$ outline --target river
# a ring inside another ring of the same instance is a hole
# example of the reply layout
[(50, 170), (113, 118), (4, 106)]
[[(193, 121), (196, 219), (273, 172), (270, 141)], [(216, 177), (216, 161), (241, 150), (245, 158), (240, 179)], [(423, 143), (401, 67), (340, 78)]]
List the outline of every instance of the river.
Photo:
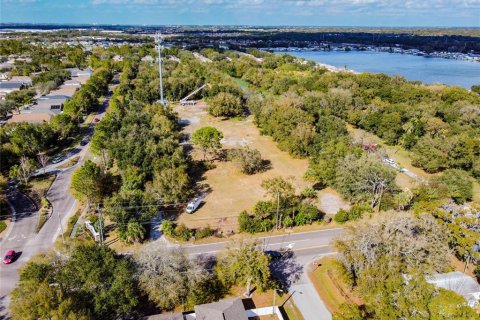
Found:
[(456, 85), (464, 87), (468, 89), (475, 84), (480, 84), (480, 63), (475, 62), (438, 58), (429, 58), (405, 54), (367, 51), (285, 51), (275, 53), (287, 53), (294, 56), (342, 68), (346, 67), (357, 72), (384, 73), (390, 75), (400, 75), (409, 80), (418, 80), (427, 83), (441, 83), (449, 85)]

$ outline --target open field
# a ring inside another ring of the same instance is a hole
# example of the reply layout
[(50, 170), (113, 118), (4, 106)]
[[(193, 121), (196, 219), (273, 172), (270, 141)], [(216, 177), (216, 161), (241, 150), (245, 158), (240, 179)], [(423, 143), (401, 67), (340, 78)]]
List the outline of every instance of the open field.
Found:
[[(218, 228), (227, 233), (235, 231), (237, 227), (237, 218), (242, 210), (250, 210), (258, 200), (266, 199), (261, 183), (265, 179), (277, 176), (282, 176), (291, 182), (298, 193), (310, 184), (303, 180), (303, 176), (308, 167), (308, 159), (294, 159), (287, 152), (281, 151), (270, 137), (260, 135), (251, 116), (244, 119), (222, 120), (208, 115), (205, 103), (200, 103), (195, 106), (179, 106), (175, 108), (183, 122), (187, 124), (183, 133), (190, 134), (200, 127), (212, 126), (223, 132), (224, 136), (222, 143), (225, 149), (247, 146), (257, 149), (261, 152), (263, 159), (270, 161), (271, 168), (265, 172), (249, 175), (242, 174), (234, 163), (215, 161), (215, 168), (208, 171), (204, 174), (204, 180), (198, 183), (204, 184), (209, 191), (204, 196), (204, 203), (193, 215), (181, 214), (178, 221), (185, 224), (189, 227), (202, 227), (208, 225)], [(319, 208), (326, 208), (327, 213), (335, 213), (341, 207), (346, 205), (336, 192), (327, 189), (320, 192)], [(195, 150), (192, 155), (195, 160), (203, 157)]]

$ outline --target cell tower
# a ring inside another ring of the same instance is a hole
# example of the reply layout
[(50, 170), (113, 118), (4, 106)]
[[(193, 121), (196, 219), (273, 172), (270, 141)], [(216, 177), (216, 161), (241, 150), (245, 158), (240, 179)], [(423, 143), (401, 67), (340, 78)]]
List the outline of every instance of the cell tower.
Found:
[(162, 44), (163, 40), (161, 35), (158, 31), (155, 35), (155, 42), (157, 47), (158, 55), (158, 66), (159, 70), (160, 90), (160, 103), (166, 108), (167, 104), (165, 100), (164, 101), (163, 90), (163, 86), (162, 65), (162, 57), (161, 53), (163, 48)]

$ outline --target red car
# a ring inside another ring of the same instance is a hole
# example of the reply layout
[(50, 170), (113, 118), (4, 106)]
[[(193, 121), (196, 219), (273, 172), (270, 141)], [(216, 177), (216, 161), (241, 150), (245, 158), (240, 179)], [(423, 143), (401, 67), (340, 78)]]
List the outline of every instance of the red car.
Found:
[(101, 120), (98, 118), (94, 118), (93, 122), (96, 123), (97, 123)]
[(3, 260), (3, 263), (6, 264), (10, 264), (14, 261), (15, 255), (15, 251), (13, 250), (8, 250)]

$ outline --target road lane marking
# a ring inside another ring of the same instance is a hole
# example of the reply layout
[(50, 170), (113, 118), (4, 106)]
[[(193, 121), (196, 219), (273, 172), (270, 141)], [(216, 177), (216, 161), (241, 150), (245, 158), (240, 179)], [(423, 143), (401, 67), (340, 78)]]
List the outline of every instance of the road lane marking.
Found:
[[(292, 233), (281, 235), (270, 236), (264, 237), (254, 237), (250, 239), (244, 239), (247, 240), (256, 240), (263, 241), (277, 238), (295, 236), (300, 236), (305, 234), (314, 233), (333, 231), (340, 230), (345, 230), (345, 228), (339, 227), (337, 228), (325, 229), (309, 231), (306, 232)], [(228, 241), (220, 241), (220, 242), (201, 244), (197, 244), (181, 246), (184, 248), (188, 248), (204, 246), (220, 244), (226, 244), (230, 242)], [(313, 241), (316, 239), (298, 239), (300, 240), (295, 240), (296, 242), (305, 241)], [(277, 244), (281, 244), (279, 243), (274, 243)], [(268, 244), (271, 245), (273, 244)]]
[[(325, 244), (325, 245), (312, 246), (308, 247), (296, 248), (298, 249), (292, 249), (293, 252), (307, 250), (318, 248), (323, 248), (331, 246), (329, 244)], [(218, 250), (207, 251), (203, 252), (193, 252), (187, 254), (191, 255), (199, 255), (215, 253), (222, 251), (222, 249), (218, 249)]]

